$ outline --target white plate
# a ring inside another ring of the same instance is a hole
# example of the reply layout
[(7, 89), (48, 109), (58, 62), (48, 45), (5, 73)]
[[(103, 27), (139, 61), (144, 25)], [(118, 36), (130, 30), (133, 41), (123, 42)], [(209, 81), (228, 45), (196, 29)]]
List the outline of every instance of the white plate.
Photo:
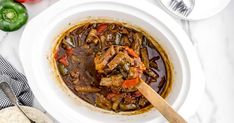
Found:
[[(223, 10), (228, 4), (231, 0), (195, 0), (195, 5), (193, 10), (188, 17), (184, 18), (183, 17), (178, 14), (176, 14), (176, 18), (177, 17), (183, 18), (183, 19), (194, 20), (199, 20), (208, 18), (215, 15), (219, 12)], [(171, 0), (158, 0), (161, 1), (164, 8), (167, 12), (173, 15), (175, 15), (175, 14), (172, 13), (174, 12), (170, 12), (172, 11), (166, 8), (167, 6), (168, 8), (168, 2), (169, 4)]]
[[(63, 94), (62, 90), (56, 86), (51, 78), (50, 67), (46, 61), (46, 56), (44, 53), (42, 45), (51, 43), (53, 38), (46, 40), (49, 34), (55, 32), (59, 33), (61, 30), (54, 30), (56, 23), (60, 23), (60, 20), (66, 19), (65, 13), (69, 15), (77, 12), (78, 11), (96, 9), (106, 10), (111, 9), (117, 11), (125, 11), (133, 15), (142, 17), (141, 19), (145, 20), (156, 27), (156, 24), (160, 31), (168, 35), (167, 39), (175, 40), (171, 42), (177, 48), (176, 51), (182, 53), (181, 56), (182, 63), (188, 61), (185, 66), (187, 66), (183, 72), (187, 75), (186, 70), (189, 69), (190, 71), (188, 78), (183, 80), (183, 82), (187, 88), (183, 88), (181, 92), (177, 98), (183, 100), (183, 102), (176, 101), (172, 106), (183, 116), (187, 118), (194, 114), (201, 100), (204, 89), (204, 82), (203, 73), (195, 50), (186, 34), (183, 30), (172, 18), (157, 7), (145, 1), (141, 1), (129, 0), (129, 2), (122, 0), (118, 1), (114, 0), (99, 0), (99, 2), (95, 2), (95, 0), (68, 0), (64, 1), (59, 1), (30, 21), (25, 28), (20, 43), (20, 58), (31, 88), (34, 94), (42, 106), (53, 116), (59, 121), (63, 123), (66, 122), (72, 123), (79, 122), (83, 123), (84, 122), (118, 122), (120, 118), (116, 116), (114, 121), (105, 114), (88, 112), (85, 107), (75, 107), (73, 103), (69, 103), (67, 96)], [(158, 112), (150, 113), (143, 113), (146, 118), (150, 115), (151, 119), (147, 122), (163, 122), (162, 117), (159, 117)], [(124, 117), (129, 120), (120, 121), (123, 123), (132, 121), (143, 122), (142, 116), (126, 116)], [(138, 23), (137, 19), (132, 21)], [(119, 16), (126, 17), (122, 15), (117, 15)], [(157, 32), (150, 32), (153, 34)], [(104, 11), (103, 14), (107, 14)], [(186, 94), (186, 97), (182, 96)], [(77, 18), (79, 18), (78, 14)]]

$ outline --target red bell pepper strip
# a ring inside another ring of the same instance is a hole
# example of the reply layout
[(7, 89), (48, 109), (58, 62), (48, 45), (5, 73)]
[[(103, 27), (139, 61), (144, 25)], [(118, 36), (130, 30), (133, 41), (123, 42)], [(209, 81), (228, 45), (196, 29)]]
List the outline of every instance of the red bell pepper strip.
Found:
[(73, 53), (73, 48), (68, 48), (67, 47), (66, 52), (68, 55), (72, 55)]
[(69, 64), (67, 59), (67, 55), (63, 55), (59, 60), (59, 62), (63, 64), (64, 66), (68, 66)]
[(128, 47), (125, 47), (125, 48), (129, 55), (134, 56), (132, 57), (138, 58), (139, 56), (134, 50)]
[(104, 32), (108, 26), (107, 24), (100, 24), (97, 28), (97, 33), (98, 35)]
[(136, 79), (126, 80), (124, 81), (122, 85), (123, 88), (131, 88), (135, 87), (138, 83), (139, 82), (139, 78), (134, 78)]
[(55, 60), (57, 61), (59, 58), (58, 51), (56, 51), (54, 55)]
[(30, 2), (31, 3), (35, 3), (40, 1), (42, 0), (15, 0), (16, 2), (25, 3)]

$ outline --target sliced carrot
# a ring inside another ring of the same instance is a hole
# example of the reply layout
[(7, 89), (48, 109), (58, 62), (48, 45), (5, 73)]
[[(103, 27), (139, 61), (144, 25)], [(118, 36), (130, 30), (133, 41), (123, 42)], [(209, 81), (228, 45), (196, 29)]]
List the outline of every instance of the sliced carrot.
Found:
[(67, 55), (63, 55), (59, 60), (59, 62), (63, 64), (64, 66), (68, 66), (69, 64), (67, 59)]
[(126, 80), (124, 81), (122, 85), (123, 88), (132, 88), (136, 86), (138, 84), (139, 80), (138, 78), (134, 78), (136, 79)]
[(125, 47), (125, 48), (129, 55), (134, 56), (132, 57), (138, 58), (139, 56), (134, 50), (128, 47)]
[(105, 29), (109, 26), (106, 24), (100, 24), (97, 28), (97, 33), (98, 35), (105, 31)]

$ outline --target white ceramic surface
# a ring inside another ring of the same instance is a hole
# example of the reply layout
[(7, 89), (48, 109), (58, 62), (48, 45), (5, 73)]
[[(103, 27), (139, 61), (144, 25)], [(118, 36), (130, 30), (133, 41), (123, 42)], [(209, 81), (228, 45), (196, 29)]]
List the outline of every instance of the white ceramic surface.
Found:
[[(145, 121), (149, 122), (162, 121), (159, 114), (155, 110), (136, 116), (115, 116), (98, 112), (91, 111), (81, 104), (80, 105), (74, 104), (72, 100), (55, 84), (55, 80), (52, 76), (52, 72), (48, 63), (47, 57), (57, 36), (63, 31), (69, 27), (68, 22), (73, 25), (89, 16), (105, 16), (126, 21), (132, 24), (141, 26), (154, 37), (155, 37), (168, 53), (174, 65), (176, 76), (172, 91), (168, 98), (168, 100), (173, 106), (176, 109), (186, 118), (193, 114), (198, 106), (202, 96), (204, 81), (199, 61), (195, 50), (184, 32), (170, 17), (160, 10), (147, 2), (140, 1), (136, 2), (126, 3), (122, 1), (94, 2), (90, 3), (92, 0), (77, 1), (73, 0), (71, 5), (71, 1), (62, 1), (57, 3), (29, 22), (22, 36), (20, 47), (20, 57), (27, 76), (29, 80), (29, 84), (37, 98), (44, 108), (58, 120), (62, 122), (75, 122), (79, 121), (86, 122), (86, 121), (93, 122), (114, 122), (113, 119), (117, 122), (140, 122)], [(35, 41), (31, 42), (32, 37)], [(142, 6), (142, 4), (146, 5), (147, 7)]]

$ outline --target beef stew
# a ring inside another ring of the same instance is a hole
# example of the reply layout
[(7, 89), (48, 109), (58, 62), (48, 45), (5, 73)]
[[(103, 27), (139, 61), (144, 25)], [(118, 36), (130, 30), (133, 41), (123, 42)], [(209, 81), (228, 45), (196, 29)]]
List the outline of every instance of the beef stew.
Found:
[(139, 78), (143, 79), (148, 84), (158, 93), (165, 98), (168, 87), (170, 81), (168, 81), (168, 72), (166, 64), (162, 56), (150, 39), (142, 32), (134, 28), (129, 27), (121, 23), (115, 23), (87, 22), (71, 30), (66, 32), (60, 37), (58, 45), (54, 54), (54, 58), (61, 78), (68, 88), (76, 95), (85, 101), (95, 106), (100, 108), (117, 112), (135, 111), (148, 107), (150, 104), (134, 86), (138, 83)]

